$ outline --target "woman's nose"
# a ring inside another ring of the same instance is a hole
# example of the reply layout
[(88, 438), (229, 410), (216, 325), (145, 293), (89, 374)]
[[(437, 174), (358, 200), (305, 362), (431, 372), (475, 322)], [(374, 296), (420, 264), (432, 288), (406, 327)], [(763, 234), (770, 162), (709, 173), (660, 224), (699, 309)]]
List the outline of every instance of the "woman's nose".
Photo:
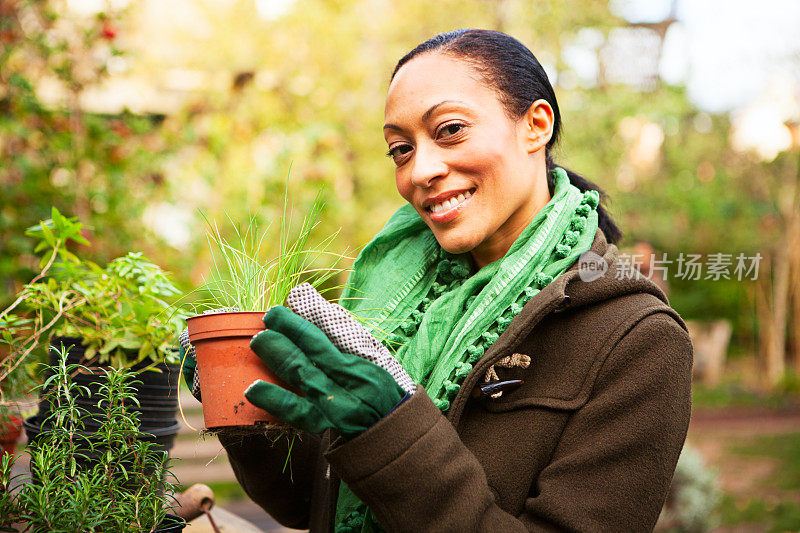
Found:
[(435, 178), (445, 176), (448, 170), (447, 165), (435, 148), (427, 147), (418, 145), (415, 149), (414, 157), (412, 162), (411, 181), (415, 186), (427, 188)]

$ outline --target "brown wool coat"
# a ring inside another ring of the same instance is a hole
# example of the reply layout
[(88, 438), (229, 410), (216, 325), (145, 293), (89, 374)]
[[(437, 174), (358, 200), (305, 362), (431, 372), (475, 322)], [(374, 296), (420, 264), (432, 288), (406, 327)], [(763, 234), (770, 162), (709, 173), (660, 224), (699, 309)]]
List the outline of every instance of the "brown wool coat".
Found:
[[(691, 407), (690, 385), (693, 348), (684, 323), (655, 284), (619, 265), (617, 248), (598, 230), (591, 249), (610, 265), (604, 275), (593, 281), (581, 281), (577, 263), (531, 299), (467, 377), (445, 417), (422, 389), (368, 431), (350, 441), (330, 443), (330, 437), (306, 435), (291, 450), (291, 468), (282, 469), (287, 452), (285, 438), (272, 444), (267, 437), (221, 438), (237, 478), (249, 496), (285, 526), (332, 532), (339, 478), (346, 481), (388, 531), (495, 532), (536, 531), (650, 531), (663, 505), (687, 431)], [(523, 379), (524, 385), (497, 398), (476, 398), (471, 394), (496, 360), (517, 353), (531, 356), (529, 368), (495, 368), (499, 379)]]

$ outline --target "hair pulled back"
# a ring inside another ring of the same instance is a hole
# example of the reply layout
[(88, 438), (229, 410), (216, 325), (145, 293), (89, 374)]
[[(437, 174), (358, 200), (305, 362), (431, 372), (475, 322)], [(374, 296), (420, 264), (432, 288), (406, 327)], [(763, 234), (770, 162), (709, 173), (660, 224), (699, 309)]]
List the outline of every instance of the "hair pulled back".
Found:
[(574, 172), (554, 162), (551, 152), (558, 142), (561, 131), (561, 116), (553, 88), (542, 66), (530, 50), (515, 38), (499, 31), (472, 29), (459, 29), (437, 35), (419, 45), (400, 59), (392, 74), (392, 79), (403, 65), (420, 54), (436, 51), (469, 61), (487, 83), (499, 92), (501, 102), (510, 118), (519, 120), (536, 100), (543, 99), (549, 103), (554, 113), (553, 133), (546, 146), (547, 179), (552, 190), (553, 185), (550, 171), (557, 166), (565, 169), (572, 184), (582, 191), (597, 190), (601, 197), (601, 202), (597, 209), (599, 226), (603, 231), (609, 243), (617, 243), (623, 235), (603, 205), (608, 196), (597, 185)]

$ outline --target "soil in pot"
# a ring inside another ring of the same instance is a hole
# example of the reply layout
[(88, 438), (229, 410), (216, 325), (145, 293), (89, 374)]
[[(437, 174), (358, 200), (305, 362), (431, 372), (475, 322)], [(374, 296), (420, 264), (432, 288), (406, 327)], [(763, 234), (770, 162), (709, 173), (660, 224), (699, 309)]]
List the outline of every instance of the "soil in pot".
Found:
[(286, 384), (273, 373), (250, 348), (250, 341), (254, 335), (265, 329), (262, 319), (265, 312), (227, 312), (195, 316), (187, 320), (190, 341), (195, 348), (197, 360), (197, 368), (202, 394), (202, 405), (206, 429), (216, 431), (221, 429), (237, 427), (243, 430), (258, 425), (283, 425), (283, 423), (267, 412), (252, 405), (244, 396), (244, 390), (256, 380), (260, 379), (287, 388)]

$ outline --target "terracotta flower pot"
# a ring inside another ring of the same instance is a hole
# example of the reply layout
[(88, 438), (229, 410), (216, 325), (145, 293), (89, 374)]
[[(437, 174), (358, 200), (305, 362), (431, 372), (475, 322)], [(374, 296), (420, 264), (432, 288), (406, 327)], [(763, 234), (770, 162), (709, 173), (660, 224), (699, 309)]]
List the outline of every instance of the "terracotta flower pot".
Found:
[(282, 424), (278, 419), (251, 404), (244, 396), (245, 389), (256, 380), (260, 379), (287, 388), (286, 384), (275, 375), (250, 348), (250, 341), (255, 334), (265, 329), (262, 319), (266, 312), (230, 312), (201, 315), (187, 319), (189, 338), (196, 351), (197, 368), (202, 396), (202, 405), (206, 429), (214, 429), (235, 426), (252, 426), (259, 423)]
[(4, 454), (13, 454), (15, 450), (16, 444), (21, 435), (22, 424), (23, 422), (21, 418), (15, 415), (10, 415), (8, 420), (0, 424), (0, 457)]

